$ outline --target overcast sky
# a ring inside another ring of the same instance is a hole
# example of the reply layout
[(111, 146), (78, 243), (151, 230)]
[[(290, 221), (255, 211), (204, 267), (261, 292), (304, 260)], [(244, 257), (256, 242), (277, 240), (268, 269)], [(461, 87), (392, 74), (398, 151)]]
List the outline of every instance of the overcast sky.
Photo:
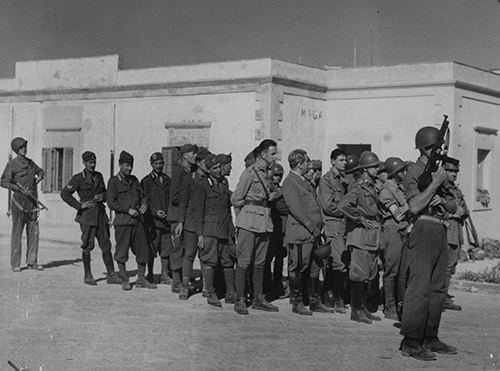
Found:
[(13, 77), (15, 61), (119, 54), (123, 69), (269, 57), (316, 66), (330, 65), (352, 67), (354, 62), (354, 48), (357, 44), (356, 66), (383, 65), (454, 60), (486, 69), (500, 68), (500, 2), (496, 0), (269, 0), (262, 1), (240, 0), (0, 0), (0, 78)]

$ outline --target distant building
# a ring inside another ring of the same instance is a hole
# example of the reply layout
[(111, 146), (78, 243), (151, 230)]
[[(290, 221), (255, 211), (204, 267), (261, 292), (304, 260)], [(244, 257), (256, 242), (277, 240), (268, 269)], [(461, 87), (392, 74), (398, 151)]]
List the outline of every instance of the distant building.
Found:
[[(286, 168), (286, 157), (293, 148), (302, 148), (328, 165), (330, 151), (338, 145), (355, 154), (370, 148), (384, 159), (392, 154), (415, 161), (414, 136), (419, 127), (429, 124), (439, 126), (444, 114), (448, 114), (451, 126), (450, 155), (461, 159), (460, 184), (465, 194), (480, 235), (500, 238), (497, 222), (500, 218), (500, 172), (494, 170), (494, 163), (500, 163), (500, 153), (497, 132), (500, 127), (500, 75), (454, 62), (362, 68), (314, 68), (267, 58), (263, 59), (132, 70), (118, 70), (118, 55), (101, 57), (16, 63), (16, 78), (0, 80), (0, 164), (6, 164), (10, 154), (10, 139), (16, 136), (26, 137), (29, 142), (28, 155), (48, 171), (40, 197), (50, 210), (42, 214), (42, 218), (71, 223), (75, 212), (61, 202), (58, 193), (72, 174), (81, 170), (81, 151), (92, 150), (98, 155), (98, 168), (106, 177), (110, 176), (112, 153), (116, 173), (118, 153), (125, 149), (136, 157), (134, 173), (140, 178), (150, 171), (148, 158), (152, 152), (162, 150), (170, 160), (173, 147), (189, 142), (208, 147), (212, 152), (232, 152), (234, 169), (230, 179), (231, 188), (235, 187), (243, 167), (243, 157), (264, 138), (276, 139)], [(8, 192), (2, 188), (0, 192), (0, 213), (8, 211)]]

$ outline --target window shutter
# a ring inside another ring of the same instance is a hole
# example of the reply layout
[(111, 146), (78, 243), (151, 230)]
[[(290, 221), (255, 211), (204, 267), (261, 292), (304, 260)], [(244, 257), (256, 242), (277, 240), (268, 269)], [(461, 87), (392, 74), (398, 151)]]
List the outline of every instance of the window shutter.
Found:
[(63, 149), (63, 162), (64, 160), (63, 168), (62, 187), (66, 186), (69, 182), (71, 178), (73, 170), (73, 148), (69, 147)]
[(53, 192), (57, 190), (59, 175), (59, 154), (56, 148), (52, 148), (51, 151), (51, 155), (52, 161), (51, 166), (52, 164), (51, 185), (51, 192)]
[(52, 165), (51, 162), (51, 149), (49, 148), (43, 148), (42, 151), (42, 167), (45, 172), (45, 175), (41, 184), (42, 192), (46, 193), (51, 192)]

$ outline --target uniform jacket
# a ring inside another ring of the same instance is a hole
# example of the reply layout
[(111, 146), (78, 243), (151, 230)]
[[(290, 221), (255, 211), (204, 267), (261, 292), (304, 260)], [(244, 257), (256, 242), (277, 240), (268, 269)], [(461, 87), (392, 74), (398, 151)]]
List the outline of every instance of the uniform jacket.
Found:
[(191, 171), (176, 163), (173, 167), (172, 171), (171, 188), (171, 196), (167, 220), (170, 222), (180, 222), (184, 223), (186, 216), (190, 196), (194, 180), (194, 175)]
[[(229, 242), (231, 243), (235, 243), (235, 239), (236, 229), (233, 221), (233, 217), (231, 207), (231, 203), (230, 201), (230, 206), (228, 210), (229, 223), (228, 228)], [(229, 183), (228, 179), (224, 176), (219, 179), (219, 181), (224, 184), (223, 185), (227, 191), (229, 196), (229, 199), (231, 202), (232, 192), (229, 187)]]
[(314, 242), (313, 231), (317, 228), (322, 230), (323, 224), (320, 206), (314, 189), (309, 182), (297, 174), (291, 171), (285, 179), (283, 183), (283, 196), (289, 211), (286, 227), (285, 236), (285, 242), (289, 244), (296, 244), (310, 242)]
[(30, 211), (38, 206), (31, 200), (18, 191), (16, 185), (18, 183), (29, 190), (33, 196), (38, 197), (37, 188), (35, 175), (38, 175), (39, 178), (43, 178), (45, 172), (30, 159), (26, 157), (17, 156), (8, 162), (0, 180), (0, 185), (4, 188), (11, 189), (13, 192), (13, 201), (25, 210)]
[(153, 171), (144, 177), (141, 181), (142, 190), (148, 204), (148, 220), (153, 223), (156, 228), (167, 228), (169, 225), (167, 218), (160, 219), (157, 214), (160, 209), (167, 214), (169, 205), (171, 180), (165, 173), (158, 174)]
[(339, 209), (347, 216), (346, 230), (347, 236), (346, 240), (348, 245), (352, 245), (365, 250), (378, 250), (380, 243), (380, 227), (370, 230), (366, 229), (361, 223), (361, 219), (363, 218), (379, 222), (381, 217), (378, 198), (373, 180), (364, 172), (359, 179), (354, 183), (348, 192), (340, 202)]
[(270, 202), (271, 208), (271, 216), (273, 224), (273, 232), (281, 235), (285, 234), (287, 216), (289, 211), (283, 196), (282, 192), (282, 188), (280, 185), (276, 185), (272, 184), (272, 191), (278, 193), (279, 196)]
[(269, 207), (251, 204), (253, 202), (267, 204), (271, 190), (270, 178), (267, 166), (264, 160), (258, 158), (256, 162), (245, 169), (241, 175), (237, 186), (231, 197), (231, 201), (236, 211), (236, 227), (258, 233), (273, 232), (273, 226)]
[[(75, 221), (82, 225), (93, 226), (99, 225), (99, 218), (104, 218), (105, 223), (109, 221), (109, 220), (106, 214), (104, 203), (106, 200), (106, 189), (103, 177), (100, 172), (95, 172), (92, 174), (84, 170), (82, 172), (74, 175), (60, 193), (60, 197), (70, 206), (77, 210)], [(103, 202), (95, 202), (96, 206), (91, 208), (83, 209), (81, 207), (83, 202), (89, 201), (93, 201), (96, 195), (103, 195)], [(81, 201), (76, 200), (73, 194), (76, 190)]]
[(323, 215), (323, 219), (325, 224), (325, 235), (329, 237), (337, 235), (343, 235), (345, 232), (345, 217), (338, 207), (340, 202), (345, 195), (347, 190), (347, 185), (341, 173), (333, 167), (321, 177), (319, 184), (319, 190), (318, 195)]
[(395, 219), (389, 209), (393, 205), (399, 208), (399, 207), (408, 208), (404, 195), (404, 190), (402, 186), (397, 184), (393, 179), (388, 179), (383, 185), (380, 191), (379, 196), (380, 203), (382, 207), (382, 213), (384, 225), (390, 225), (397, 226), (399, 230), (408, 227), (408, 222), (404, 219), (399, 222)]
[(464, 199), (464, 195), (457, 185), (453, 183), (454, 184), (450, 184), (449, 189), (454, 195), (456, 199), (457, 205), (464, 209), (464, 215), (458, 218), (452, 217), (448, 220), (447, 237), (449, 244), (455, 245), (461, 247), (464, 242), (463, 229), (464, 221), (469, 217), (469, 212)]
[(142, 217), (133, 217), (128, 214), (128, 209), (133, 208), (138, 209), (142, 204), (147, 203), (147, 199), (143, 196), (141, 186), (137, 178), (133, 175), (126, 177), (121, 172), (114, 176), (108, 181), (107, 194), (107, 201), (108, 207), (116, 213), (112, 224), (116, 226), (129, 225), (137, 225)]
[(221, 182), (209, 176), (201, 180), (196, 188), (193, 201), (197, 206), (194, 210), (193, 216), (195, 228), (195, 233), (199, 236), (212, 237), (220, 239), (229, 239), (229, 226), (231, 217), (230, 210), (231, 207), (229, 189)]
[(188, 205), (184, 222), (184, 229), (191, 232), (196, 232), (195, 222), (194, 219), (194, 215), (201, 206), (201, 205), (195, 202), (195, 195), (199, 186), (201, 182), (207, 178), (207, 174), (198, 169), (197, 171), (193, 173), (191, 188), (188, 198)]

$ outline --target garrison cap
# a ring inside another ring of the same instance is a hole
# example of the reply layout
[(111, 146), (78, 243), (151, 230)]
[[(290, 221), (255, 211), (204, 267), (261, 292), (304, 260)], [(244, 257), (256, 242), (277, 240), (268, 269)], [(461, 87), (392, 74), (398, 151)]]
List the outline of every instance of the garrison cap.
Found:
[(119, 163), (126, 163), (133, 164), (134, 160), (134, 156), (129, 153), (125, 151), (122, 151), (120, 154), (119, 159)]
[(315, 159), (317, 160), (312, 160), (311, 162), (312, 168), (314, 171), (318, 170), (322, 170), (322, 164), (321, 160), (319, 160)]
[(459, 167), (460, 161), (457, 159), (449, 157), (445, 157), (443, 160), (443, 167), (446, 171), (447, 170), (459, 171)]
[(205, 165), (207, 169), (209, 169), (216, 165), (220, 163), (217, 159), (217, 156), (213, 154), (210, 154), (205, 160)]
[(232, 162), (232, 158), (231, 153), (227, 154), (219, 154), (215, 157), (217, 157), (217, 161), (222, 165), (228, 164)]
[(198, 148), (196, 145), (192, 144), (183, 144), (179, 149), (181, 155), (190, 152), (196, 153), (198, 152)]
[(17, 153), (19, 149), (25, 147), (27, 144), (27, 140), (21, 137), (15, 137), (11, 142), (11, 147), (14, 152)]
[(96, 160), (96, 156), (94, 152), (90, 151), (86, 151), (82, 153), (82, 161), (84, 162), (93, 161), (91, 160)]
[(151, 164), (159, 160), (163, 160), (163, 156), (162, 153), (158, 152), (154, 152), (150, 157), (150, 162)]
[(202, 161), (206, 159), (210, 154), (212, 154), (208, 149), (204, 147), (200, 147), (197, 152), (197, 156), (196, 156), (198, 161)]
[(273, 175), (282, 175), (284, 174), (284, 170), (282, 166), (283, 165), (277, 164), (279, 163), (274, 163), (271, 167), (272, 176)]

